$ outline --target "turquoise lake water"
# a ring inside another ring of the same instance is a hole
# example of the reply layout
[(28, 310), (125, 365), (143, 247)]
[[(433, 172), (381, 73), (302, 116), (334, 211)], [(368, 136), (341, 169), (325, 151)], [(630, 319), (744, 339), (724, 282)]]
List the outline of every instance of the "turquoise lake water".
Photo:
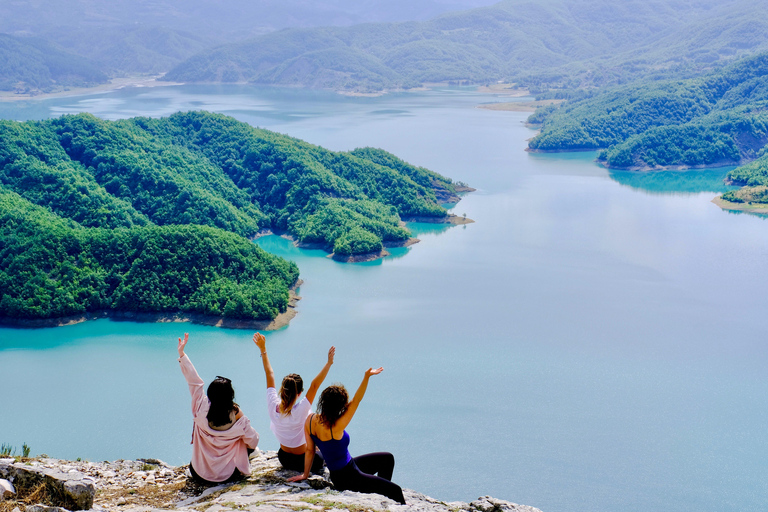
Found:
[[(389, 449), (397, 456), (394, 481), (441, 499), (469, 501), (486, 494), (541, 508), (544, 512), (675, 511), (763, 511), (768, 500), (768, 316), (765, 311), (768, 222), (761, 216), (723, 212), (710, 200), (723, 191), (725, 169), (654, 173), (610, 172), (594, 164), (594, 153), (528, 154), (523, 149), (534, 132), (523, 125), (526, 114), (477, 109), (479, 103), (508, 100), (459, 88), (372, 98), (348, 98), (324, 92), (211, 86), (153, 87), (26, 103), (0, 104), (0, 117), (22, 120), (86, 111), (108, 119), (199, 109), (217, 111), (336, 150), (373, 145), (478, 188), (452, 210), (477, 221), (466, 226), (409, 225), (421, 242), (382, 260), (361, 264), (337, 264), (320, 251), (300, 250), (276, 236), (259, 239), (261, 247), (299, 263), (302, 280), (299, 314), (286, 329), (267, 334), (270, 354), (277, 375), (298, 371), (307, 381), (320, 369), (329, 345), (337, 346), (337, 357), (327, 382), (341, 381), (354, 391), (367, 367), (384, 365), (384, 373), (374, 379), (350, 429), (352, 454)], [(190, 331), (188, 353), (205, 381), (222, 374), (234, 380), (238, 401), (262, 435), (262, 448), (277, 449), (265, 412), (264, 377), (250, 332), (183, 324), (145, 324), (102, 320), (56, 329), (0, 329), (0, 443), (29, 444), (34, 454), (95, 460), (156, 457), (177, 465), (189, 461), (191, 424), (187, 389), (176, 362), (176, 337)]]

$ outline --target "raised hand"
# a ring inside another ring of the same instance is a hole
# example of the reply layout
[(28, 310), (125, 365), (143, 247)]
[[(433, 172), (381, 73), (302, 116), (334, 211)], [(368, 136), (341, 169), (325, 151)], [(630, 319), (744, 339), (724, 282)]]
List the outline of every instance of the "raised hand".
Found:
[(365, 373), (366, 376), (377, 375), (383, 372), (383, 367), (380, 367), (375, 369), (373, 368), (369, 368)]
[(266, 351), (266, 339), (264, 335), (258, 332), (253, 335), (253, 340), (262, 353)]
[(329, 349), (328, 356), (328, 364), (332, 365), (334, 363), (335, 351), (335, 346), (333, 346)]
[(184, 351), (186, 344), (187, 346), (189, 336), (188, 333), (184, 333), (184, 337), (183, 341), (182, 338), (178, 338), (178, 348), (177, 346), (179, 356), (180, 358), (184, 356)]

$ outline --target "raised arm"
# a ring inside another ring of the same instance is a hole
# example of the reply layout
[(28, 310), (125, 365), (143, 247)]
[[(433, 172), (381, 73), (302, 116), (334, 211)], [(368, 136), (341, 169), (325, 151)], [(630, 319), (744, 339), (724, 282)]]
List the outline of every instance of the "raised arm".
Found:
[(177, 349), (179, 356), (178, 360), (181, 366), (181, 370), (188, 384), (192, 400), (192, 408), (193, 416), (197, 416), (199, 410), (207, 398), (204, 391), (204, 382), (199, 376), (189, 358), (185, 353), (184, 349), (188, 342), (189, 336), (186, 332), (183, 339), (179, 338)]
[(334, 361), (335, 352), (335, 348), (333, 345), (329, 350), (326, 364), (312, 381), (309, 388), (306, 393), (306, 398), (310, 404), (312, 403), (320, 386), (326, 377)]
[(334, 425), (334, 429), (341, 430), (345, 429), (349, 424), (365, 394), (370, 376), (377, 375), (383, 371), (383, 366), (376, 369), (370, 368), (366, 371), (363, 379), (348, 407), (344, 414), (340, 417)]
[(275, 383), (274, 372), (269, 361), (266, 349), (266, 339), (263, 334), (256, 332), (253, 337), (254, 342), (260, 350), (263, 366), (266, 376), (266, 382), (267, 388), (275, 388)]
[(288, 482), (294, 482), (308, 479), (311, 470), (315, 455), (315, 444), (310, 434), (310, 427), (312, 419), (314, 415), (310, 415), (305, 422), (305, 426), (304, 428), (306, 441), (305, 456), (305, 462), (304, 473), (287, 479)]

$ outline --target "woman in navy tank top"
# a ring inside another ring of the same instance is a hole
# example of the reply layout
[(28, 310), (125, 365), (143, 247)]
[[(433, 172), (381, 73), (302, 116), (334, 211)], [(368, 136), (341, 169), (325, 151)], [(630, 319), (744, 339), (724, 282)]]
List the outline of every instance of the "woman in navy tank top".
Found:
[(380, 494), (405, 505), (405, 500), (401, 488), (391, 481), (395, 462), (393, 454), (386, 452), (378, 452), (355, 457), (350, 456), (348, 449), (350, 439), (345, 429), (350, 422), (365, 394), (370, 376), (380, 374), (384, 368), (369, 369), (365, 372), (363, 380), (351, 401), (344, 386), (338, 384), (330, 386), (323, 391), (318, 402), (318, 412), (308, 417), (305, 425), (306, 445), (304, 474), (289, 478), (289, 481), (299, 481), (308, 478), (314, 457), (316, 445), (322, 454), (334, 485), (338, 491), (348, 490), (366, 493)]

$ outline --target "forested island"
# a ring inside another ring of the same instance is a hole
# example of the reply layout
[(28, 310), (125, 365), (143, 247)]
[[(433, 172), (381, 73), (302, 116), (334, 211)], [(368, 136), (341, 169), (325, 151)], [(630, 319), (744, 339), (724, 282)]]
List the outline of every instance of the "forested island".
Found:
[(146, 313), (179, 312), (237, 319), (272, 320), (289, 306), (289, 289), (299, 279), (296, 265), (266, 253), (248, 239), (269, 230), (290, 235), (300, 243), (322, 247), (338, 258), (379, 257), (384, 246), (406, 244), (411, 234), (401, 221), (410, 217), (448, 223), (451, 218), (439, 203), (459, 201), (457, 192), (468, 189), (432, 171), (406, 163), (381, 149), (363, 148), (348, 152), (333, 152), (287, 136), (260, 129), (219, 114), (187, 112), (160, 119), (139, 118), (117, 121), (101, 120), (89, 114), (70, 115), (51, 120), (26, 122), (0, 121), (0, 320), (57, 318), (106, 311)]
[(732, 165), (741, 166), (727, 173), (729, 183), (746, 187), (725, 193), (722, 199), (737, 203), (763, 203), (767, 201), (765, 187), (768, 183), (766, 148), (768, 141), (768, 115), (764, 112), (768, 102), (768, 53), (758, 53), (700, 77), (684, 80), (640, 81), (630, 85), (574, 94), (573, 98), (559, 106), (541, 107), (528, 121), (541, 126), (541, 132), (529, 142), (529, 150), (538, 151), (599, 150), (597, 160), (609, 168), (635, 170), (676, 169)]

